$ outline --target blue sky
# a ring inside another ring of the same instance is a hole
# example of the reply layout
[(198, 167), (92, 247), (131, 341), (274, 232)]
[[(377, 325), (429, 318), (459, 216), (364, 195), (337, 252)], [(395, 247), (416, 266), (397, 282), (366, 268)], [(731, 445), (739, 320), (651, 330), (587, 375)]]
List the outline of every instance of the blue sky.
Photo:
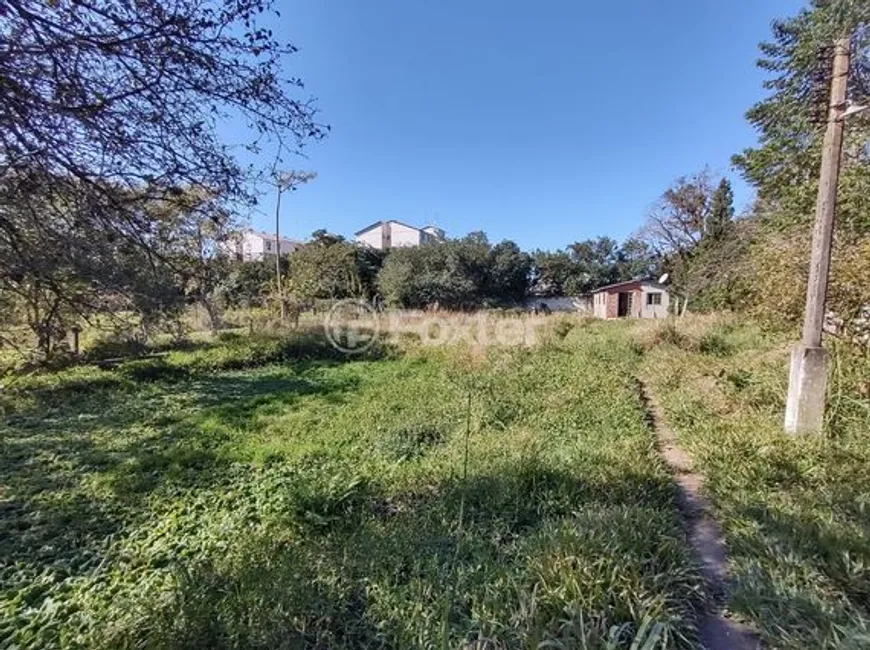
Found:
[[(751, 192), (730, 168), (730, 156), (756, 140), (742, 114), (763, 95), (761, 73), (754, 67), (758, 42), (769, 37), (771, 19), (794, 14), (804, 3), (793, 0), (626, 0), (619, 2), (544, 0), (536, 3), (507, 0), (305, 0), (280, 0), (281, 16), (272, 27), (301, 50), (288, 61), (287, 72), (302, 77), (333, 132), (326, 140), (306, 147), (307, 160), (290, 160), (288, 166), (317, 171), (318, 178), (282, 203), (282, 231), (303, 238), (319, 227), (348, 236), (375, 220), (393, 218), (421, 226), (433, 221), (454, 236), (481, 229), (493, 240), (512, 239), (526, 249), (564, 247), (574, 241), (603, 234), (622, 240), (642, 224), (646, 211), (673, 179), (706, 166), (733, 179), (738, 210), (750, 201)], [(274, 199), (268, 195), (251, 218), (255, 227), (271, 228)]]

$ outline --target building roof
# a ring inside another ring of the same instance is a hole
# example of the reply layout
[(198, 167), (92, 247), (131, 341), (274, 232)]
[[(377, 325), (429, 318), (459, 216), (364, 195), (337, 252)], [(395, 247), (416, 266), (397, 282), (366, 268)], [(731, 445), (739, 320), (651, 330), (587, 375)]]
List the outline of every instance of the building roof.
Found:
[(361, 230), (354, 233), (354, 236), (358, 236), (375, 228), (383, 225), (387, 223), (396, 223), (414, 230), (421, 231), (422, 229), (416, 227), (400, 221), (393, 219), (386, 220), (381, 220), (373, 223), (366, 227)]
[(602, 291), (608, 291), (621, 288), (627, 288), (630, 286), (637, 286), (644, 285), (651, 286), (663, 290), (667, 290), (666, 286), (654, 281), (648, 280), (636, 279), (634, 280), (624, 281), (607, 285), (594, 289), (592, 293), (598, 293)]
[[(251, 229), (244, 232), (249, 234), (254, 235), (270, 240), (274, 241), (275, 237), (274, 233), (268, 233), (264, 231), (258, 231)], [(305, 242), (298, 240), (293, 239), (288, 237), (280, 236), (279, 238), (281, 241), (294, 243), (295, 244), (304, 245)]]

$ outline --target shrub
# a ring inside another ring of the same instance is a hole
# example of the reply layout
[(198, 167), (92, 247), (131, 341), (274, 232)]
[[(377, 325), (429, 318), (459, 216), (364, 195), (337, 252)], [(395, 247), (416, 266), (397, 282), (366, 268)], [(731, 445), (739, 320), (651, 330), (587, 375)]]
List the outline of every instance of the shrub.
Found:
[(380, 449), (396, 460), (402, 461), (409, 460), (423, 456), (433, 447), (443, 443), (444, 437), (441, 431), (435, 426), (427, 424), (418, 424), (398, 428), (385, 437), (381, 443)]
[(105, 339), (98, 340), (88, 347), (84, 355), (86, 360), (93, 361), (117, 358), (141, 356), (147, 352), (147, 347), (145, 343), (139, 340), (131, 338), (118, 338), (113, 337)]
[(177, 381), (187, 376), (187, 371), (183, 368), (169, 363), (163, 358), (155, 359), (144, 359), (129, 361), (123, 364), (118, 368), (118, 372), (124, 377), (135, 382)]
[(554, 335), (557, 339), (562, 340), (566, 338), (569, 333), (573, 330), (576, 324), (575, 321), (567, 317), (562, 317), (554, 324), (553, 331)]
[(734, 347), (725, 335), (718, 331), (713, 330), (705, 333), (701, 338), (699, 344), (699, 349), (701, 353), (713, 356), (725, 357), (731, 355), (734, 351)]

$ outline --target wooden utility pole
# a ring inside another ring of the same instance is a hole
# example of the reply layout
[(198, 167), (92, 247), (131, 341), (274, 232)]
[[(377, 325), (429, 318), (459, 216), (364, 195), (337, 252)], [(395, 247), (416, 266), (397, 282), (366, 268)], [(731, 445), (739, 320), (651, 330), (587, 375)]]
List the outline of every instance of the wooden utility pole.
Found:
[(785, 428), (788, 433), (821, 432), (823, 423), (828, 365), (827, 353), (821, 346), (824, 321), (842, 148), (850, 58), (850, 38), (844, 37), (835, 42), (827, 126), (824, 136), (816, 214), (813, 236), (802, 343), (792, 351), (788, 397), (785, 420)]

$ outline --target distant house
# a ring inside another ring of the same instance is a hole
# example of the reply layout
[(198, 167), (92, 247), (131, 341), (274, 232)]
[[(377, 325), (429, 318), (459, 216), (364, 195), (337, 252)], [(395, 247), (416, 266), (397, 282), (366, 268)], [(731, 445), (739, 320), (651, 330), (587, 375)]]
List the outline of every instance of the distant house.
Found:
[(595, 290), (592, 298), (593, 312), (596, 317), (608, 319), (617, 318), (664, 318), (668, 315), (669, 303), (669, 292), (665, 286), (654, 282), (642, 280), (631, 280), (601, 287)]
[(385, 220), (376, 222), (355, 233), (356, 240), (366, 246), (380, 250), (387, 250), (398, 247), (413, 247), (432, 242), (444, 241), (446, 233), (441, 229), (434, 226), (427, 226), (423, 228), (418, 228), (396, 220)]
[(225, 253), (240, 261), (256, 261), (273, 257), (277, 254), (284, 256), (289, 255), (300, 249), (304, 244), (298, 241), (287, 238), (280, 238), (276, 243), (275, 234), (251, 230), (247, 230), (235, 234), (222, 246)]

